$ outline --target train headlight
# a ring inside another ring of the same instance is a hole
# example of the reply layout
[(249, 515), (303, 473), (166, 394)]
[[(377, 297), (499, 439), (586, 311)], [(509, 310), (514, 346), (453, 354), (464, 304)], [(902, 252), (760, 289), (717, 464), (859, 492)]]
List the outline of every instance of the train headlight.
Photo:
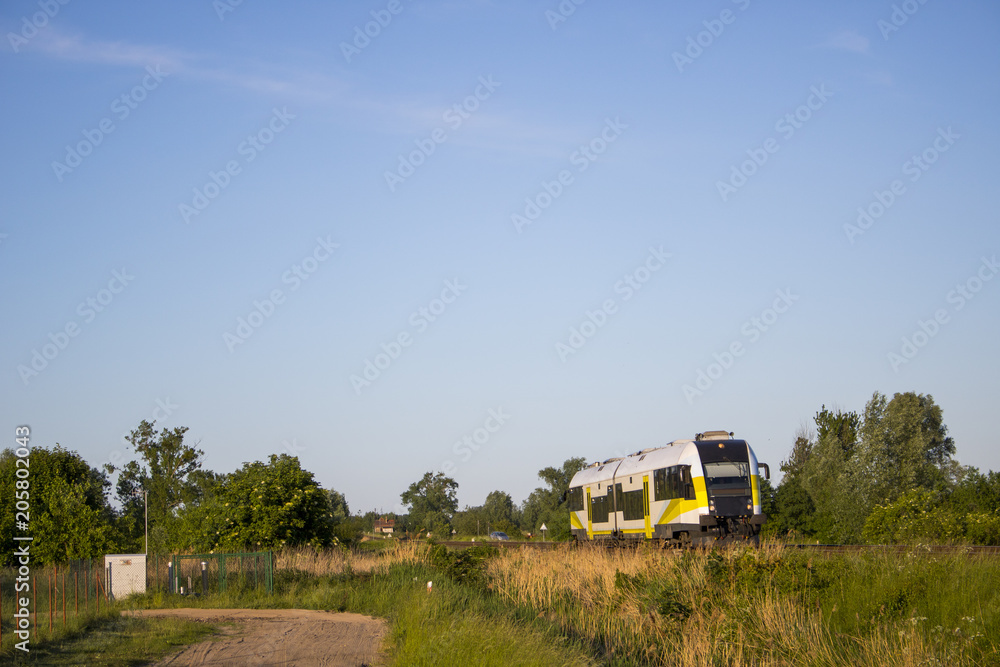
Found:
[(747, 510), (752, 510), (753, 506), (751, 501), (750, 503), (747, 504)]

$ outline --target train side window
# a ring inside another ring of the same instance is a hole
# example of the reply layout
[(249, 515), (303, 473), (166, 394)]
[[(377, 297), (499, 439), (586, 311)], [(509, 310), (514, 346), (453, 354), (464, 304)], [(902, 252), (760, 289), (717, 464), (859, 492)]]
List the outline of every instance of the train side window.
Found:
[(643, 497), (643, 492), (640, 488), (639, 490), (627, 492), (623, 493), (623, 503), (621, 509), (623, 512), (623, 519), (627, 521), (643, 519), (645, 515)]
[(592, 517), (593, 523), (606, 523), (609, 519), (609, 496), (596, 496), (591, 499)]
[(568, 508), (570, 512), (582, 511), (584, 508), (584, 504), (583, 487), (575, 487), (568, 490)]
[(668, 492), (667, 483), (667, 468), (661, 468), (653, 472), (654, 484), (654, 499), (657, 501), (667, 500), (671, 497)]
[(690, 500), (696, 499), (695, 491), (691, 474), (691, 468), (690, 464), (685, 466), (680, 466), (681, 470), (681, 478), (684, 490), (684, 498)]
[(672, 466), (667, 469), (667, 488), (669, 496), (671, 499), (683, 497), (681, 493), (679, 493), (678, 474), (678, 470), (677, 466)]

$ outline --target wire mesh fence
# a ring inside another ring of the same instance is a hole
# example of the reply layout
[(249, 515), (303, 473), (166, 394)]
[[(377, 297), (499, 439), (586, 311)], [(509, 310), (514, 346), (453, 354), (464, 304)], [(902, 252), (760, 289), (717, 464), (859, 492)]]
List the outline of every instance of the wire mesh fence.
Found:
[(94, 558), (70, 561), (62, 564), (20, 568), (8, 567), (0, 568), (0, 649), (10, 649), (15, 644), (29, 637), (32, 644), (64, 630), (80, 627), (82, 621), (109, 608), (110, 601), (105, 581), (103, 559)]
[(174, 593), (207, 595), (221, 592), (240, 593), (252, 590), (261, 590), (269, 594), (273, 592), (273, 582), (274, 562), (273, 553), (265, 552), (190, 554), (174, 555), (169, 566), (170, 583), (168, 591)]
[(250, 591), (273, 593), (274, 556), (270, 551), (216, 554), (134, 555), (120, 554), (55, 564), (0, 568), (0, 653), (10, 655), (14, 645), (29, 636), (31, 644), (51, 638), (59, 633), (84, 627), (89, 619), (109, 610), (116, 600), (125, 598), (132, 591), (206, 595), (221, 593), (239, 594)]

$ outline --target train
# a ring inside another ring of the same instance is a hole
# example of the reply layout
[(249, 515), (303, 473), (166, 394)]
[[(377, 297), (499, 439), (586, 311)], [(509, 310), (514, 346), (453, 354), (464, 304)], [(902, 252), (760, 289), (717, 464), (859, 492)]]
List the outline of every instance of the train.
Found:
[(663, 546), (701, 546), (740, 541), (759, 544), (759, 533), (767, 517), (761, 512), (760, 469), (770, 479), (769, 465), (758, 462), (754, 452), (746, 440), (733, 438), (734, 432), (709, 430), (690, 439), (675, 440), (664, 446), (649, 448), (628, 455), (594, 463), (574, 475), (566, 494), (572, 535), (579, 542), (634, 543), (640, 541), (655, 542)]

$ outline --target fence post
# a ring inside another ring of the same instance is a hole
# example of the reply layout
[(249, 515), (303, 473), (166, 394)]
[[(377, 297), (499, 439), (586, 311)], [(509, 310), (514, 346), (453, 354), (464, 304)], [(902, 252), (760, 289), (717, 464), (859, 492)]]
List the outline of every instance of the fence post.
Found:
[(52, 573), (50, 570), (49, 575), (49, 584), (48, 589), (49, 597), (49, 605), (48, 609), (49, 613), (49, 631), (51, 635), (52, 630), (53, 620), (52, 597)]
[(207, 561), (201, 561), (202, 596), (207, 595), (207, 586), (208, 582), (207, 575)]
[(167, 592), (169, 593), (173, 593), (173, 563), (168, 561), (167, 568), (167, 577), (168, 581)]
[(219, 570), (220, 572), (220, 588), (221, 592), (226, 592), (227, 588), (227, 582), (226, 557), (223, 553), (220, 558)]
[(75, 596), (75, 615), (77, 616), (79, 615), (78, 596), (78, 569), (74, 573), (74, 578), (75, 582), (74, 587), (75, 593), (74, 598)]
[(273, 552), (269, 551), (267, 553), (267, 584), (269, 593), (273, 595), (274, 573), (274, 556)]

